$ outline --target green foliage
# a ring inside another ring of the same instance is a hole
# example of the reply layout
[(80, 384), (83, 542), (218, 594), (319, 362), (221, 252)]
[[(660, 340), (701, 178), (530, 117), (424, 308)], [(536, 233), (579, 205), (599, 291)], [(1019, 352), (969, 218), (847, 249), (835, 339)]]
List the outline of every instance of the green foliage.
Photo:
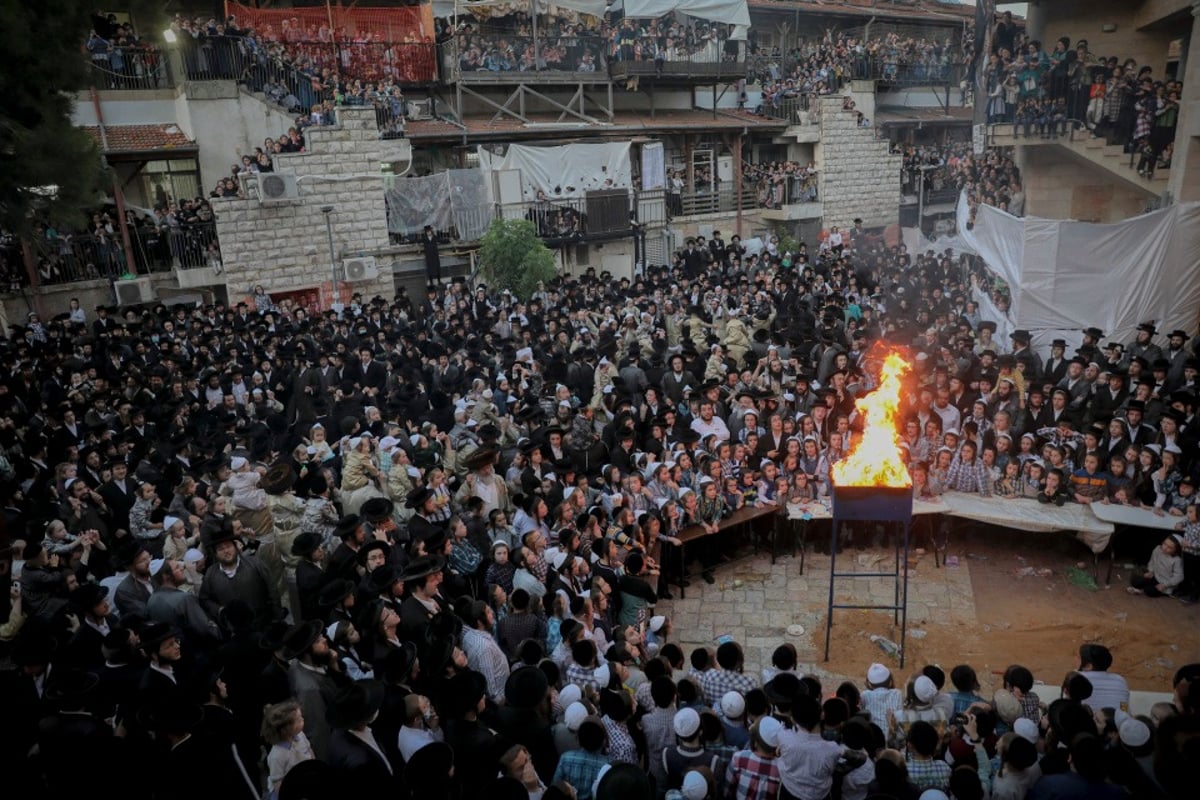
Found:
[(557, 269), (553, 252), (548, 249), (538, 236), (535, 226), (531, 221), (523, 219), (504, 219), (496, 218), (491, 224), (483, 238), (479, 255), (484, 278), (491, 289), (500, 290), (508, 289), (521, 300), (527, 300), (536, 290), (538, 281), (549, 281), (557, 275)]
[(88, 86), (89, 74), (88, 58), (82, 48), (88, 36), (95, 4), (87, 0), (57, 0), (51, 5), (35, 0), (0, 0), (0, 17), (5, 21), (0, 30), (0, 110), (0, 229), (28, 235), (40, 218), (77, 226), (81, 213), (103, 198), (109, 175), (94, 142), (86, 133), (70, 124), (75, 92)]

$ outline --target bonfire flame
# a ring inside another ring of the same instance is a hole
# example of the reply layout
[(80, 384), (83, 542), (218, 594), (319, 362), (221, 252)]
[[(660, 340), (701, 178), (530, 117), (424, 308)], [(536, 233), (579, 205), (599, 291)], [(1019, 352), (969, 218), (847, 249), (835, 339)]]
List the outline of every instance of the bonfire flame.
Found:
[(910, 369), (910, 365), (898, 353), (892, 352), (884, 358), (878, 388), (856, 400), (856, 410), (865, 418), (862, 436), (846, 457), (832, 466), (832, 481), (839, 486), (910, 487), (911, 479), (899, 446), (897, 419), (901, 400), (902, 378)]

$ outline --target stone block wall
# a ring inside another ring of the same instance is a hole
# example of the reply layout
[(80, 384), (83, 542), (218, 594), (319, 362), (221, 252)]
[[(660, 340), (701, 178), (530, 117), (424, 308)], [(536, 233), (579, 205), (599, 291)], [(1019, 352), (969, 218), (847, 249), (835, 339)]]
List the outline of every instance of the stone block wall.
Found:
[(381, 163), (410, 160), (412, 154), (407, 140), (379, 140), (373, 109), (341, 108), (338, 126), (306, 131), (307, 153), (276, 155), (274, 162), (276, 172), (290, 172), (298, 176), (299, 198), (276, 205), (260, 205), (255, 187), (249, 187), (245, 198), (213, 201), (225, 271), (224, 277), (231, 303), (250, 295), (255, 285), (262, 284), (269, 293), (315, 288), (321, 291), (322, 303), (332, 300), (332, 271), (323, 205), (335, 207), (331, 215), (338, 280), (343, 279), (342, 260), (349, 257), (376, 256), (380, 272), (377, 280), (340, 284), (341, 300), (358, 291), (368, 298), (378, 294), (390, 299), (394, 291), (389, 244)]
[(843, 99), (839, 96), (821, 99), (821, 136), (816, 148), (816, 160), (820, 178), (819, 195), (823, 208), (823, 222), (826, 229), (832, 226), (851, 227), (856, 217), (861, 217), (868, 228), (880, 227), (898, 222), (902, 156), (889, 154), (888, 141), (875, 139), (874, 128), (858, 128), (855, 112), (842, 110)]

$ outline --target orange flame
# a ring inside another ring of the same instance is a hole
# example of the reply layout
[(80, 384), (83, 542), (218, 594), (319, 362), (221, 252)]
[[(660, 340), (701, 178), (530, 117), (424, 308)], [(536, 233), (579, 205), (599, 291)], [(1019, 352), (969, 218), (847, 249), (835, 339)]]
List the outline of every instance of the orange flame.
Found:
[(908, 487), (913, 483), (900, 449), (897, 421), (901, 399), (902, 378), (910, 369), (910, 364), (898, 353), (892, 352), (884, 358), (878, 388), (856, 400), (856, 410), (865, 418), (862, 436), (846, 457), (832, 466), (833, 483), (840, 486), (863, 486)]

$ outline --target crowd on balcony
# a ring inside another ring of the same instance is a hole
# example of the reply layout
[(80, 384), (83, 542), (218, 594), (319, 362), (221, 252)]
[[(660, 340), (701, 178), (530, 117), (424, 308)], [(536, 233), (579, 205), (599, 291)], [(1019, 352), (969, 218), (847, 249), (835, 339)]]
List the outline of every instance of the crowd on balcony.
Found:
[(712, 63), (737, 59), (737, 43), (729, 41), (728, 26), (687, 17), (677, 18), (671, 14), (648, 20), (604, 20), (585, 15), (569, 18), (539, 15), (536, 23), (525, 11), (480, 20), (465, 16), (452, 32), (460, 69), (467, 72), (552, 71), (585, 72), (606, 72), (610, 62), (653, 62), (660, 65), (670, 62)]
[(97, 15), (92, 18), (92, 29), (84, 44), (94, 69), (98, 74), (99, 87), (113, 89), (140, 88), (162, 88), (169, 85), (167, 73), (164, 68), (164, 55), (154, 41), (139, 35), (131, 24), (118, 22), (114, 14), (103, 16)]
[(966, 189), (971, 220), (979, 204), (991, 205), (1016, 216), (1025, 216), (1025, 198), (1020, 172), (1010, 153), (1001, 148), (990, 148), (981, 156), (973, 155), (971, 142), (949, 142), (941, 145), (894, 146), (893, 150), (903, 155), (901, 190), (903, 195), (918, 196), (923, 190), (928, 203), (931, 199), (938, 202), (956, 202), (958, 193)]
[(1151, 65), (1138, 65), (1135, 59), (1092, 53), (1089, 41), (1062, 36), (1047, 47), (1041, 42), (1029, 38), (1012, 25), (1011, 14), (1007, 12), (996, 29), (986, 71), (988, 91), (987, 110), (989, 123), (1012, 122), (1015, 136), (1054, 138), (1085, 128), (1111, 145), (1119, 145), (1138, 159), (1138, 172), (1148, 177), (1158, 168), (1169, 168), (1178, 121), (1182, 82), (1166, 76), (1156, 76)]
[(811, 95), (837, 94), (851, 79), (860, 78), (913, 82), (939, 82), (952, 76), (956, 83), (964, 76), (952, 72), (951, 68), (969, 62), (972, 34), (968, 27), (957, 45), (951, 36), (936, 38), (904, 36), (894, 32), (864, 40), (851, 32), (827, 30), (823, 37), (803, 40), (786, 52), (773, 48), (759, 48), (752, 52), (751, 63), (762, 92), (763, 113), (769, 113), (784, 106), (786, 100)]
[(795, 161), (773, 161), (754, 164), (747, 162), (743, 164), (742, 173), (744, 182), (754, 188), (757, 202), (760, 208), (778, 209), (785, 205), (816, 201), (818, 189), (817, 171), (813, 162), (805, 164)]
[[(208, 199), (200, 197), (176, 201), (163, 197), (153, 209), (141, 212), (127, 208), (124, 227), (128, 235), (128, 250), (117, 209), (111, 205), (98, 210), (80, 225), (65, 228), (44, 223), (39, 226), (38, 236), (29, 243), (39, 285), (117, 278), (132, 271), (139, 274), (176, 268), (212, 267), (220, 272), (221, 256), (216, 234), (214, 213)], [(8, 285), (28, 285), (21, 257), (6, 258), (5, 273), (0, 279)]]
[[(1190, 598), (1200, 584), (1200, 529), (1194, 485), (1200, 474), (1195, 331), (1158, 331), (1149, 322), (1123, 350), (1091, 328), (1077, 362), (1032, 352), (1027, 331), (996, 342), (953, 254), (909, 253), (856, 226), (816, 248), (748, 255), (736, 237), (689, 240), (668, 266), (650, 266), (633, 282), (594, 272), (553, 278), (525, 301), (487, 286), (433, 285), (423, 299), (354, 296), (343, 312), (310, 313), (258, 286), (252, 296), (193, 306), (54, 308), (49, 320), (30, 313), (0, 345), (3, 458), (0, 471), (16, 592), (2, 601), (0, 693), (6, 701), (0, 760), (12, 796), (178, 798), (477, 797), (600, 800), (918, 797), (935, 798), (1192, 797), (1190, 745), (1200, 727), (1200, 666), (1161, 674), (1173, 701), (1135, 717), (1119, 653), (1071, 644), (1071, 672), (1036, 677), (1015, 652), (998, 674), (953, 656), (896, 673), (864, 639), (857, 674), (843, 684), (815, 676), (787, 643), (754, 658), (735, 640), (687, 649), (665, 603), (685, 578), (714, 584), (740, 542), (714, 534), (734, 508), (775, 510), (827, 496), (830, 470), (858, 436), (854, 399), (879, 379), (874, 343), (911, 346), (916, 366), (899, 414), (918, 498), (965, 493), (1029, 507), (1106, 501), (1157, 510), (1179, 529), (1142, 549), (1132, 590)], [(952, 549), (932, 523), (915, 535)], [(868, 548), (874, 530), (842, 530)], [(682, 534), (699, 526), (709, 533), (683, 547)]]

